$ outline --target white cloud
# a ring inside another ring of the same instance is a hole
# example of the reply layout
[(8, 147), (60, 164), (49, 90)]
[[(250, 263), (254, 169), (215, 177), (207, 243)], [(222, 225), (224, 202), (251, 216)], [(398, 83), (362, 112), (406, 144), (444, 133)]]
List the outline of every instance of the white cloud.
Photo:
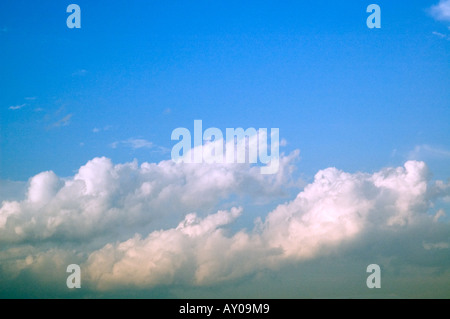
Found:
[(69, 114), (65, 116), (51, 125), (49, 128), (59, 127), (68, 126), (70, 123), (71, 117), (72, 119), (73, 114)]
[[(109, 230), (113, 232), (122, 228), (142, 226), (165, 218), (172, 222), (171, 216), (177, 218), (186, 212), (198, 210), (202, 212), (210, 210), (220, 201), (234, 194), (247, 195), (256, 198), (273, 198), (280, 195), (284, 186), (288, 181), (288, 169), (280, 170), (280, 174), (263, 178), (255, 168), (249, 169), (248, 165), (217, 165), (177, 164), (170, 160), (158, 163), (142, 163), (139, 167), (137, 162), (115, 165), (108, 158), (94, 158), (79, 169), (75, 176), (65, 179), (59, 178), (52, 172), (41, 173), (31, 178), (26, 200), (21, 201), (4, 202), (0, 210), (0, 220), (3, 219), (0, 235), (0, 242), (21, 241), (36, 238), (42, 239), (61, 238), (65, 239), (91, 237)], [(284, 158), (282, 166), (290, 166), (294, 156)]]
[(63, 182), (51, 171), (47, 171), (39, 174), (35, 176), (31, 179), (30, 184), (28, 191), (28, 200), (33, 203), (46, 203), (50, 201), (55, 196), (57, 191), (63, 186)]
[(431, 7), (430, 10), (431, 15), (436, 19), (442, 21), (450, 21), (450, 0), (441, 0), (438, 4)]
[(265, 224), (264, 235), (269, 237), (274, 245), (283, 249), (285, 255), (297, 258), (305, 258), (314, 256), (322, 247), (335, 244), (355, 237), (368, 227), (376, 227), (389, 228), (410, 223), (419, 212), (424, 213), (427, 209), (427, 173), (426, 166), (421, 162), (407, 162), (404, 168), (386, 169), (371, 175), (362, 173), (350, 174), (331, 168), (318, 172), (313, 183), (307, 186), (304, 191), (299, 194), (295, 200), (286, 205), (281, 205), (268, 215)]
[(444, 39), (450, 41), (450, 36), (439, 32), (433, 31), (432, 34), (440, 38), (440, 39)]
[[(223, 267), (225, 262), (230, 262), (231, 254), (229, 250), (234, 241), (224, 236), (221, 226), (229, 224), (242, 213), (242, 209), (233, 208), (229, 211), (220, 211), (203, 219), (198, 218), (196, 214), (188, 214), (183, 221), (175, 228), (163, 231), (154, 231), (144, 239), (138, 234), (124, 242), (108, 245), (90, 255), (87, 263), (86, 270), (89, 277), (101, 289), (106, 289), (112, 286), (124, 285), (139, 286), (152, 286), (164, 284), (170, 284), (178, 280), (202, 283), (205, 278), (212, 275), (211, 271), (221, 263)], [(201, 263), (197, 269), (196, 263)], [(220, 280), (219, 276), (214, 280)], [(218, 274), (223, 277), (223, 273)]]
[(26, 106), (27, 105), (25, 102), (24, 104), (12, 106), (9, 107), (10, 110), (17, 110), (22, 108)]
[(134, 149), (145, 148), (149, 148), (153, 147), (153, 143), (148, 141), (144, 139), (130, 139), (125, 142), (125, 143), (129, 145), (130, 145), (130, 147)]
[(113, 128), (112, 127), (111, 125), (106, 125), (108, 126), (105, 126), (102, 128), (95, 127), (92, 131), (94, 133), (98, 133), (102, 131), (107, 131)]
[[(438, 200), (450, 194), (450, 186), (442, 181), (431, 182), (427, 167), (423, 162), (409, 161), (402, 167), (386, 168), (374, 173), (347, 173), (335, 168), (329, 168), (319, 171), (312, 182), (299, 192), (295, 198), (268, 211), (262, 206), (256, 206), (258, 212), (253, 229), (233, 229), (233, 224), (248, 213), (248, 202), (235, 196), (249, 196), (255, 201), (259, 198), (271, 198), (275, 202), (281, 199), (292, 172), (292, 163), (299, 154), (295, 153), (288, 156), (281, 155), (279, 175), (261, 175), (258, 169), (245, 164), (187, 164), (164, 161), (157, 163), (144, 163), (139, 166), (137, 162), (114, 165), (108, 158), (95, 158), (80, 168), (75, 176), (63, 179), (50, 172), (39, 173), (30, 180), (26, 199), (19, 201), (3, 201), (0, 210), (0, 243), (6, 248), (0, 252), (0, 267), (15, 276), (28, 269), (34, 273), (45, 273), (44, 278), (51, 278), (50, 273), (75, 260), (83, 268), (83, 284), (91, 290), (115, 291), (124, 288), (150, 288), (160, 286), (201, 287), (226, 283), (267, 271), (275, 271), (290, 264), (320, 259), (332, 255), (342, 256), (352, 250), (364, 256), (367, 246), (371, 252), (369, 259), (390, 260), (408, 252), (410, 256), (419, 256), (437, 264), (448, 245), (449, 224), (438, 219), (446, 214), (441, 210), (434, 216), (429, 212)], [(438, 252), (438, 255), (425, 255), (430, 251)], [(35, 246), (29, 247), (27, 243), (34, 240)], [(448, 271), (446, 264), (441, 262), (444, 271)], [(412, 263), (424, 263), (422, 259)]]
[[(242, 209), (234, 208), (228, 212), (220, 211), (203, 219), (189, 213), (176, 228), (152, 232), (145, 239), (138, 235), (120, 243), (110, 244), (91, 254), (86, 267), (90, 278), (99, 289), (108, 289), (122, 285), (149, 287), (180, 282), (196, 285), (206, 285), (238, 278), (263, 269), (275, 269), (290, 260), (302, 260), (311, 259), (337, 249), (344, 243), (359, 240), (364, 232), (369, 230), (387, 234), (394, 234), (401, 228), (412, 225), (425, 218), (427, 225), (432, 221), (432, 217), (425, 214), (428, 206), (427, 171), (425, 164), (421, 162), (407, 162), (403, 168), (389, 168), (373, 174), (350, 174), (331, 168), (319, 172), (312, 183), (291, 202), (280, 205), (267, 216), (264, 222), (260, 221), (254, 231), (240, 231), (233, 235), (227, 235), (225, 226), (242, 214)], [(425, 246), (444, 248), (440, 246)]]
[(129, 139), (121, 141), (116, 141), (110, 144), (112, 148), (117, 148), (118, 146), (122, 146), (131, 148), (135, 150), (135, 149), (146, 148), (151, 148), (154, 146), (153, 143), (144, 139), (134, 138), (129, 138)]
[(416, 145), (414, 149), (408, 154), (408, 159), (415, 160), (424, 160), (432, 158), (446, 159), (450, 159), (450, 151), (445, 149), (425, 144), (421, 144), (423, 145)]
[(84, 69), (79, 69), (81, 70), (78, 70), (72, 73), (72, 76), (85, 76), (88, 72), (88, 71)]
[[(192, 281), (197, 284), (219, 281), (232, 278), (263, 267), (270, 267), (284, 258), (313, 258), (326, 246), (334, 246), (357, 235), (366, 227), (371, 218), (378, 219), (375, 227), (390, 227), (410, 222), (415, 212), (425, 204), (426, 184), (426, 172), (423, 163), (408, 162), (403, 169), (387, 170), (371, 175), (353, 175), (341, 172), (335, 169), (328, 169), (318, 173), (314, 182), (298, 195), (296, 199), (289, 204), (281, 205), (268, 215), (260, 233), (249, 234), (245, 232), (239, 232), (231, 237), (224, 236), (220, 228), (212, 222), (209, 227), (202, 227), (203, 221), (196, 221), (196, 215), (190, 215), (175, 229), (150, 234), (146, 239), (134, 238), (131, 242), (127, 240), (128, 245), (118, 244), (121, 250), (125, 245), (134, 251), (135, 246), (144, 247), (156, 245), (154, 241), (162, 237), (164, 242), (173, 242), (172, 237), (185, 237), (174, 242), (189, 243), (188, 248), (178, 247), (180, 253), (165, 252), (179, 261), (184, 256), (192, 256), (190, 261), (195, 263)], [(111, 274), (111, 279), (114, 283), (116, 278), (127, 278), (128, 274), (122, 274), (116, 263), (135, 266), (132, 272), (139, 277), (142, 273), (145, 278), (138, 278), (135, 283), (142, 282), (146, 277), (146, 271), (139, 271), (140, 265), (149, 263), (133, 263), (124, 253), (123, 258), (116, 261), (111, 266), (115, 271), (115, 275)], [(247, 267), (240, 269), (235, 263), (240, 258), (235, 258), (236, 254), (240, 256), (254, 255)], [(95, 269), (97, 257), (105, 266), (104, 258), (100, 258), (104, 251), (93, 253), (88, 269)], [(167, 262), (161, 270), (167, 268), (172, 275), (175, 271), (172, 267), (168, 267)], [(136, 254), (142, 258), (153, 258), (151, 254)], [(149, 281), (148, 286), (160, 283)], [(263, 252), (258, 256), (254, 256), (257, 251)], [(164, 246), (161, 242), (158, 246), (164, 250)], [(107, 246), (108, 252), (115, 246)], [(194, 267), (190, 264), (182, 269)], [(102, 279), (100, 285), (107, 284)], [(113, 252), (114, 257), (120, 255)], [(208, 228), (209, 232), (201, 231)]]

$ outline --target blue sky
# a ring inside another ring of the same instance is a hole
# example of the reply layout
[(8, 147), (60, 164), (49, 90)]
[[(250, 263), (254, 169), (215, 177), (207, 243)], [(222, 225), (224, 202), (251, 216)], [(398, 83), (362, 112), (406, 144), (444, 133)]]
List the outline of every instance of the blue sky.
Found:
[[(449, 42), (432, 33), (448, 33), (447, 25), (434, 19), (427, 11), (434, 1), (393, 1), (378, 2), (382, 9), (382, 29), (372, 30), (366, 27), (366, 4), (359, 1), (330, 2), (313, 4), (304, 1), (276, 2), (243, 2), (178, 1), (169, 5), (152, 1), (79, 2), (82, 12), (82, 29), (68, 29), (65, 24), (67, 3), (8, 1), (1, 3), (1, 89), (1, 179), (24, 180), (37, 173), (50, 169), (66, 177), (89, 159), (105, 155), (117, 162), (167, 159), (170, 154), (157, 148), (134, 150), (126, 147), (110, 148), (111, 143), (131, 139), (144, 139), (169, 150), (174, 145), (169, 136), (175, 127), (193, 128), (193, 119), (202, 119), (205, 127), (280, 127), (280, 136), (288, 141), (287, 151), (297, 148), (301, 150), (301, 169), (309, 178), (320, 168), (333, 166), (352, 171), (375, 170), (389, 164), (400, 165), (417, 145), (426, 145), (448, 151), (449, 85)], [(449, 175), (448, 165), (436, 163), (435, 173)], [(8, 108), (24, 104), (22, 108), (14, 110)]]
[[(351, 1), (73, 1), (81, 7), (81, 30), (66, 27), (68, 1), (0, 1), (0, 243), (0, 284), (5, 288), (0, 297), (72, 296), (123, 297), (122, 290), (131, 296), (158, 297), (234, 297), (237, 286), (241, 297), (448, 297), (450, 263), (448, 252), (450, 185), (450, 0)], [(286, 141), (280, 173), (263, 178), (248, 167), (184, 167), (170, 162), (171, 132), (180, 126), (192, 130), (195, 119), (203, 120), (203, 128), (279, 128), (280, 137)], [(60, 261), (80, 264), (87, 277), (86, 291), (68, 294)], [(389, 280), (384, 291), (366, 291), (364, 266), (378, 261)], [(373, 2), (381, 7), (381, 29), (368, 29), (366, 7)], [(178, 256), (183, 270), (170, 258), (153, 259), (149, 251), (158, 256)], [(214, 254), (222, 249), (229, 249), (230, 261)], [(27, 289), (30, 278), (37, 278), (42, 285)], [(151, 270), (139, 268), (143, 260), (157, 267)], [(266, 285), (274, 286), (273, 292), (259, 292)], [(251, 261), (243, 267), (242, 250)]]

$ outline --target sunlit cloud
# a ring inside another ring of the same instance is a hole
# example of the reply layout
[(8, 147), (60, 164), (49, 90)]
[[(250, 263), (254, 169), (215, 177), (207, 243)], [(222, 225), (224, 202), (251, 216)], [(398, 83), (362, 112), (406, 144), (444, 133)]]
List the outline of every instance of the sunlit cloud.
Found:
[(440, 2), (430, 8), (430, 12), (433, 17), (437, 20), (442, 21), (450, 21), (450, 0), (440, 0)]
[[(80, 264), (85, 274), (84, 283), (91, 291), (116, 291), (126, 288), (150, 289), (162, 286), (208, 287), (222, 283), (227, 283), (263, 272), (275, 272), (281, 268), (334, 255), (352, 254), (353, 250), (361, 251), (367, 248), (388, 261), (393, 250), (407, 250), (410, 255), (425, 256), (430, 251), (436, 252), (435, 258), (427, 256), (430, 267), (447, 267), (440, 262), (449, 249), (448, 240), (449, 225), (442, 208), (434, 216), (429, 212), (439, 200), (450, 194), (450, 186), (442, 181), (432, 182), (425, 162), (407, 161), (403, 167), (389, 167), (374, 173), (348, 173), (335, 168), (327, 168), (318, 172), (312, 182), (298, 192), (294, 198), (270, 210), (260, 207), (251, 228), (232, 229), (233, 224), (248, 213), (249, 202), (241, 200), (241, 205), (236, 205), (235, 196), (250, 196), (255, 203), (258, 197), (282, 201), (293, 170), (289, 169), (298, 153), (280, 158), (281, 167), (277, 176), (259, 174), (259, 170), (246, 164), (189, 164), (166, 161), (138, 165), (137, 161), (115, 165), (107, 158), (96, 158), (83, 165), (73, 177), (63, 178), (50, 171), (40, 173), (30, 179), (24, 199), (4, 201), (0, 209), (0, 241), (5, 248), (0, 254), (0, 266), (13, 278), (24, 271), (51, 283), (62, 278), (52, 278), (51, 274), (60, 268), (75, 261)], [(32, 248), (26, 244), (31, 241), (37, 243)], [(406, 267), (417, 267), (413, 260)], [(226, 202), (229, 208), (219, 209)]]

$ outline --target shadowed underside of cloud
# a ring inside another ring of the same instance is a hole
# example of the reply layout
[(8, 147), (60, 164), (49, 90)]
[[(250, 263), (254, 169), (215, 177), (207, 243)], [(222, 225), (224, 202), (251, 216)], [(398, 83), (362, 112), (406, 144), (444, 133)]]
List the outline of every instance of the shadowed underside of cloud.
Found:
[[(431, 182), (425, 162), (407, 161), (403, 167), (387, 168), (375, 173), (347, 173), (335, 168), (329, 168), (319, 171), (312, 182), (299, 192), (295, 198), (267, 212), (262, 206), (252, 229), (231, 230), (232, 223), (246, 213), (248, 202), (243, 200), (237, 205), (235, 195), (244, 196), (255, 201), (262, 199), (274, 202), (285, 196), (286, 185), (296, 185), (291, 180), (293, 162), (299, 153), (280, 156), (280, 171), (275, 175), (261, 175), (258, 168), (242, 164), (186, 164), (167, 161), (139, 164), (135, 162), (115, 165), (108, 158), (95, 158), (80, 168), (74, 177), (63, 179), (50, 172), (43, 172), (30, 179), (27, 197), (24, 201), (3, 201), (0, 211), (0, 241), (4, 248), (0, 252), (0, 281), (21, 278), (25, 273), (41, 282), (65, 282), (65, 266), (78, 262), (83, 270), (83, 284), (92, 291), (107, 291), (164, 287), (201, 287), (228, 283), (269, 271), (275, 273), (288, 265), (297, 265), (329, 256), (363, 256), (367, 254), (393, 264), (399, 257), (405, 266), (432, 267), (447, 275), (450, 270), (448, 235), (450, 230), (449, 223), (441, 220), (446, 214), (441, 208), (436, 215), (431, 214), (434, 205), (450, 194), (450, 186), (442, 181)], [(217, 209), (226, 201), (230, 202), (227, 209)]]

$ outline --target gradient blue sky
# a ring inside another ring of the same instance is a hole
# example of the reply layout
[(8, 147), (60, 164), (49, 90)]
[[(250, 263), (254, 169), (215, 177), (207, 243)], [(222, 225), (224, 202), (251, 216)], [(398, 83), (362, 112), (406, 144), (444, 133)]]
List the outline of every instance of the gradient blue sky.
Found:
[[(41, 171), (52, 170), (59, 175), (68, 176), (94, 156), (108, 156), (118, 163), (132, 160), (155, 161), (169, 158), (173, 143), (169, 137), (175, 127), (193, 128), (193, 119), (203, 119), (203, 127), (279, 127), (281, 137), (287, 140), (286, 152), (296, 148), (301, 150), (300, 170), (308, 179), (320, 168), (332, 166), (351, 171), (372, 171), (387, 165), (400, 165), (409, 157), (433, 157), (428, 163), (438, 177), (444, 178), (450, 175), (448, 162), (450, 146), (449, 132), (450, 102), (450, 42), (436, 34), (448, 34), (447, 24), (434, 20), (428, 10), (436, 1), (377, 1), (382, 9), (382, 29), (372, 30), (365, 25), (367, 1), (330, 1), (313, 3), (309, 1), (174, 1), (169, 3), (153, 1), (78, 1), (82, 11), (82, 29), (67, 29), (66, 24), (68, 2), (2, 1), (0, 5), (0, 89), (1, 152), (0, 163), (0, 179), (25, 180)], [(143, 138), (155, 147), (135, 149), (123, 142), (112, 148), (111, 143)]]

